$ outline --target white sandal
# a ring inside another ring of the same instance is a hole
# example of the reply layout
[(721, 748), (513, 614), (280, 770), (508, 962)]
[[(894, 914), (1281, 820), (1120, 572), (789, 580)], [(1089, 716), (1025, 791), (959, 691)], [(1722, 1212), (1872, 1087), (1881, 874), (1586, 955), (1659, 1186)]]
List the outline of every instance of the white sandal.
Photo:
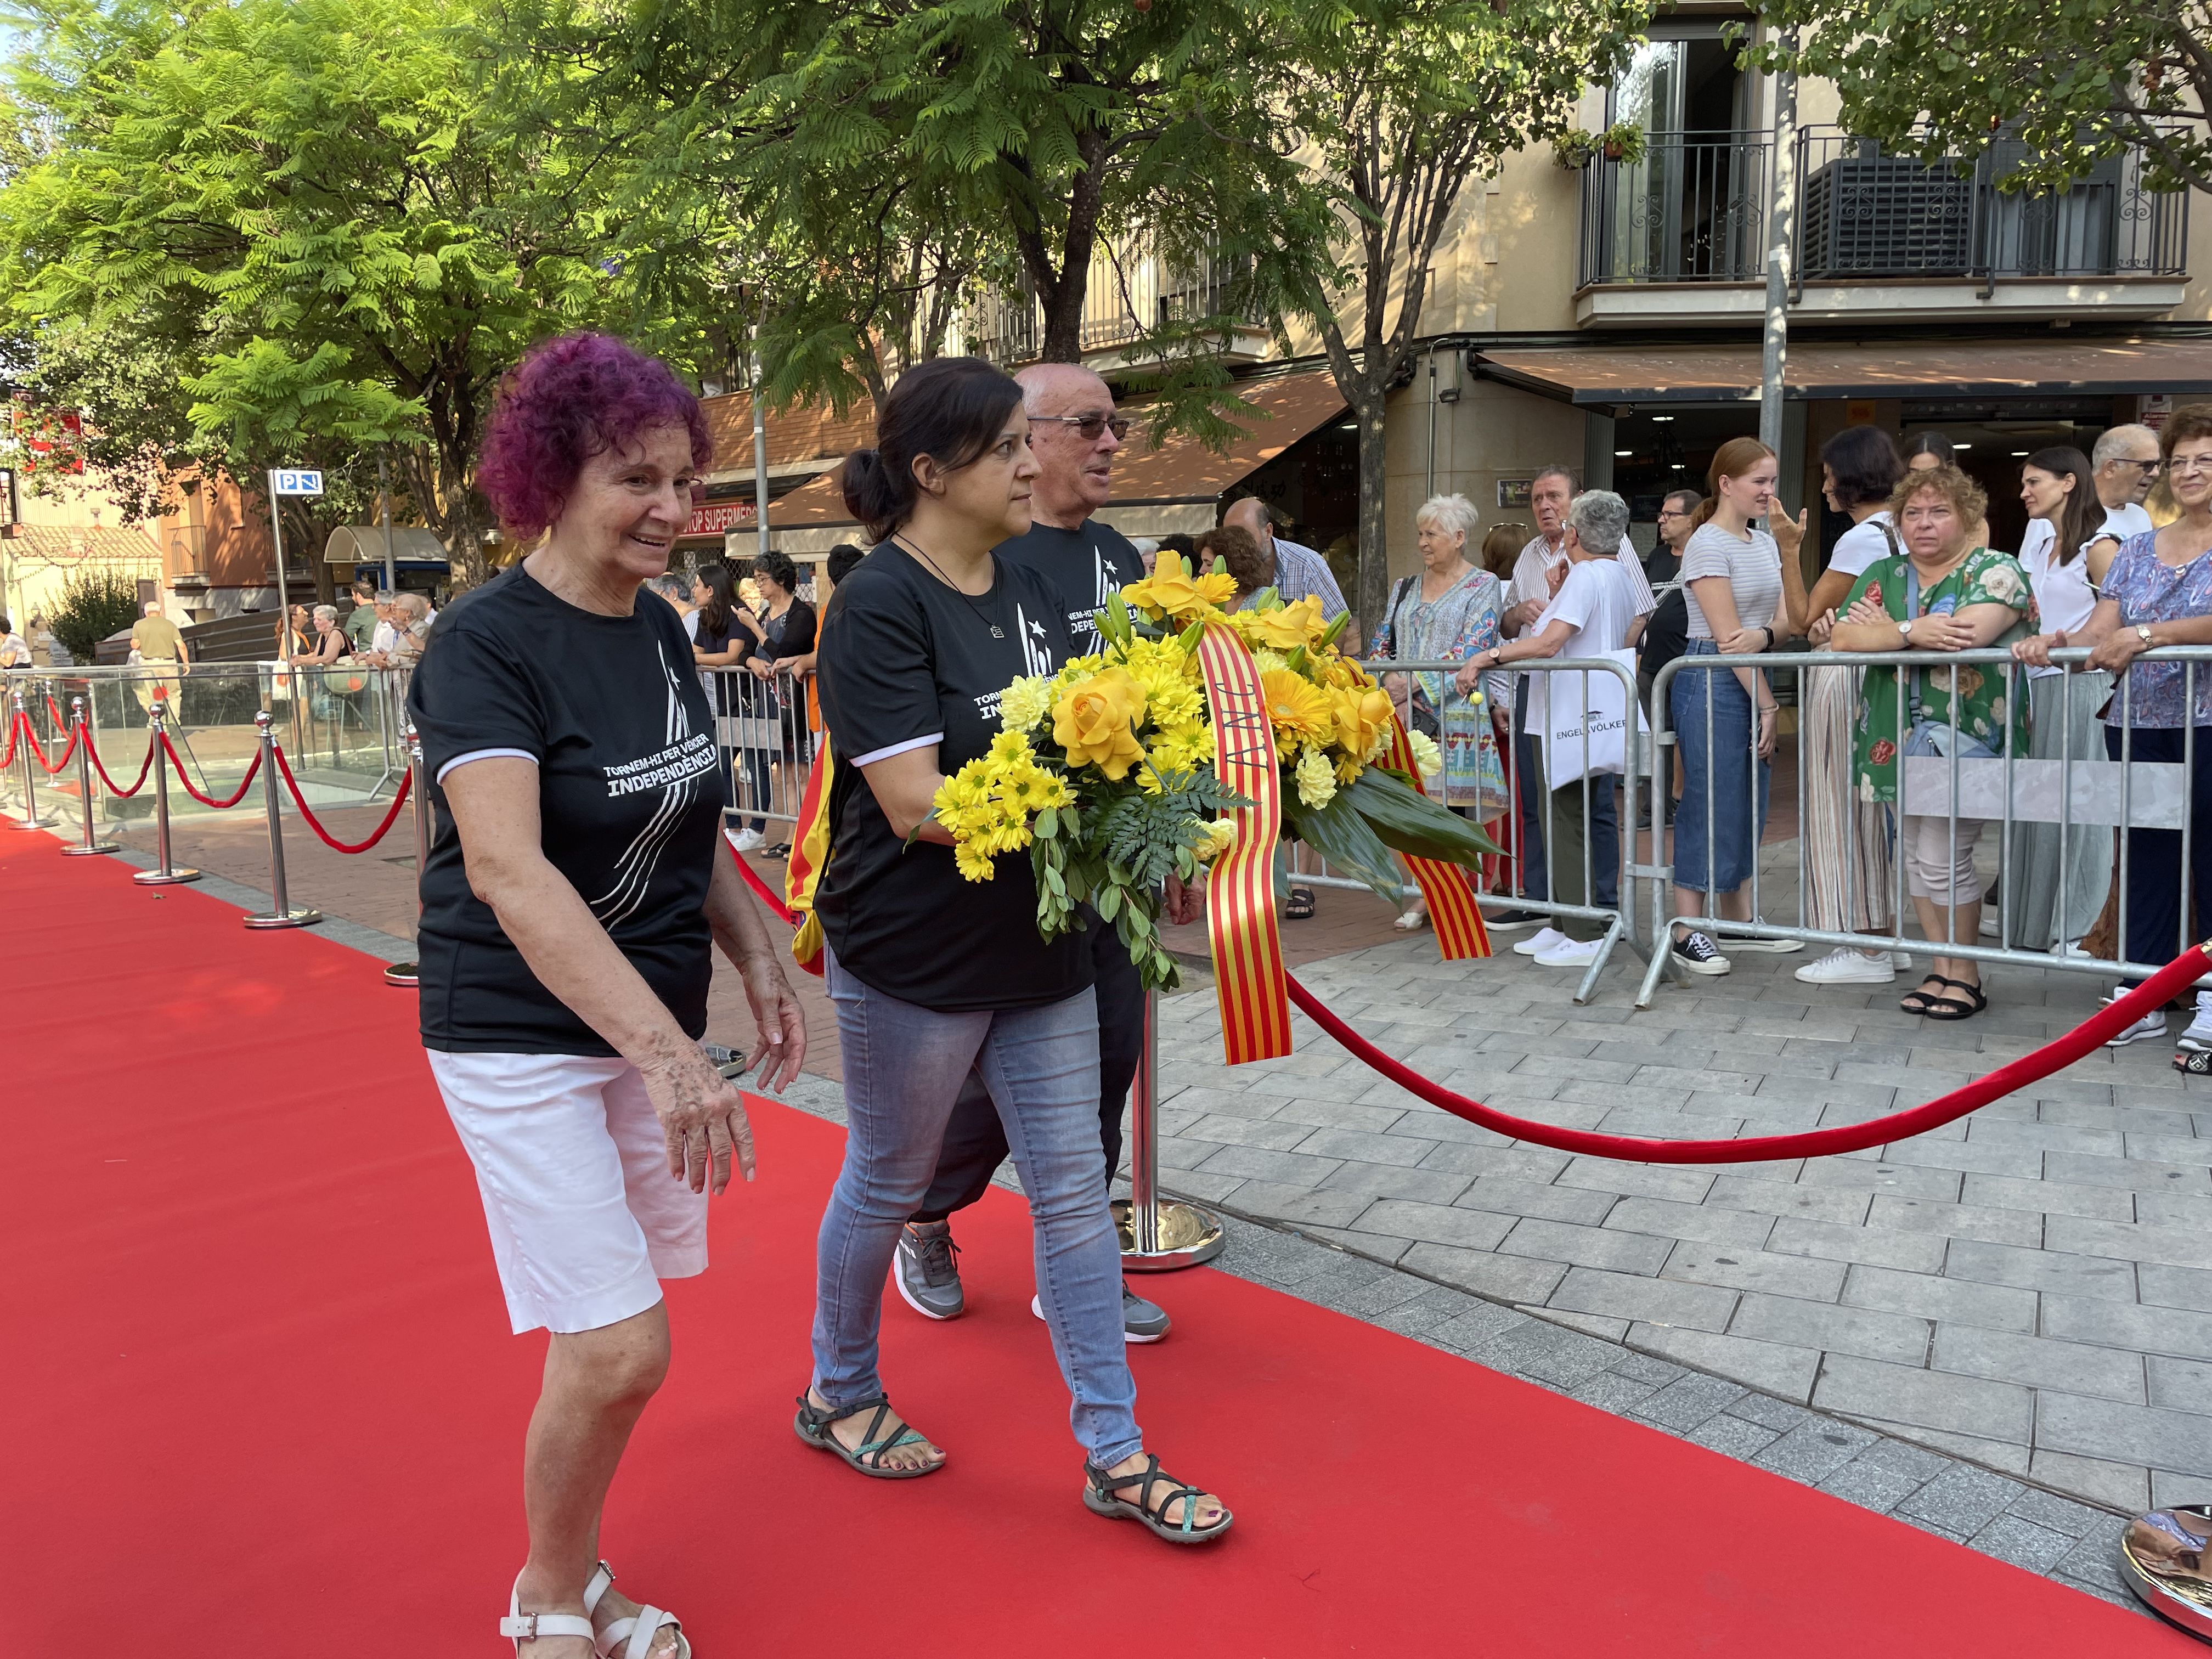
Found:
[(597, 1631), (589, 1619), (615, 1578), (611, 1568), (603, 1561), (598, 1563), (584, 1594), (586, 1617), (560, 1613), (520, 1613), (518, 1595), (511, 1592), (509, 1616), (501, 1621), (500, 1634), (515, 1640), (518, 1654), (520, 1640), (545, 1637), (575, 1636), (589, 1640), (599, 1659), (614, 1659), (619, 1647), (623, 1659), (646, 1659), (661, 1627), (673, 1627), (677, 1632), (677, 1645), (667, 1659), (692, 1659), (692, 1650), (676, 1616), (652, 1607), (643, 1607), (637, 1615), (615, 1621), (603, 1632)]
[(1428, 918), (1425, 909), (1409, 908), (1396, 919), (1393, 925), (1395, 929), (1409, 933), (1419, 930), (1428, 925)]

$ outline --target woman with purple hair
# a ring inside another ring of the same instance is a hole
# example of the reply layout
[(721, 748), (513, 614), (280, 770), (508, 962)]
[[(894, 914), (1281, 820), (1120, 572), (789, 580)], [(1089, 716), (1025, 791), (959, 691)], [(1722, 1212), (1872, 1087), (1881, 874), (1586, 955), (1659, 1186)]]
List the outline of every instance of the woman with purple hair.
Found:
[(604, 335), (553, 339), (530, 352), (500, 389), (477, 477), (511, 533), (538, 544), (516, 565), (446, 608), (408, 695), (430, 781), (435, 832), (421, 880), (421, 1029), (430, 1066), (478, 1181), (513, 1330), (550, 1333), (543, 1387), (526, 1436), (524, 1497), (531, 1548), (499, 1628), (528, 1659), (686, 1659), (691, 1650), (672, 1615), (623, 1597), (599, 1553), (601, 1509), (630, 1431), (667, 1370), (670, 1333), (659, 1281), (705, 1270), (708, 1194), (724, 1191), (734, 1161), (750, 1178), (753, 1147), (740, 1095), (701, 1048), (714, 945), (738, 966), (757, 1022), (763, 1081), (779, 1088), (801, 1066), (805, 1030), (769, 929), (720, 842), (727, 785), (689, 639), (672, 607), (636, 601), (641, 584), (663, 574), (712, 448), (698, 401), (664, 364)]

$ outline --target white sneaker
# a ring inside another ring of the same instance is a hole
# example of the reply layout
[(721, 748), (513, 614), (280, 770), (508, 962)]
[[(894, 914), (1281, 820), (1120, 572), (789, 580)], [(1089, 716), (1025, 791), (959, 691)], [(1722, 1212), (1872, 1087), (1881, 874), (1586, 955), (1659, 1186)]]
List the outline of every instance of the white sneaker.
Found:
[(2196, 994), (2196, 1009), (2191, 1023), (2178, 1040), (2178, 1048), (2212, 1053), (2212, 991), (2199, 989)]
[(2091, 954), (2078, 939), (2060, 942), (2051, 948), (2050, 953), (2055, 957), (2080, 959), (2090, 959)]
[(1914, 959), (1909, 951), (1900, 950), (1890, 952), (1893, 966), (1899, 969), (1911, 969)]
[(1799, 981), (1814, 984), (1888, 984), (1893, 980), (1895, 971), (1887, 951), (1865, 952), (1849, 947), (1840, 947), (1826, 956), (1796, 970), (1794, 976)]
[(734, 849), (739, 852), (748, 852), (758, 849), (766, 844), (765, 836), (762, 831), (749, 828), (740, 831), (732, 840), (732, 844)]
[[(1804, 949), (1802, 941), (1795, 939), (1731, 935), (1723, 932), (1728, 949), (1739, 951), (1759, 951), (1776, 953), (1792, 953)], [(1760, 925), (1766, 925), (1766, 919), (1762, 916), (1753, 919)]]
[(1580, 941), (1562, 935), (1553, 946), (1536, 954), (1534, 957), (1537, 965), (1550, 968), (1585, 967), (1597, 960), (1601, 946), (1601, 940)]
[[(2107, 1039), (2106, 1046), (2118, 1048), (2140, 1041), (2164, 1039), (2167, 1030), (2166, 1015), (2163, 1010), (2154, 1010), (2135, 1023)], [(2106, 999), (2108, 1004), (2112, 999)]]
[(1546, 926), (1529, 938), (1515, 943), (1512, 948), (1516, 953), (1533, 957), (1552, 949), (1566, 941), (1567, 936), (1551, 926)]

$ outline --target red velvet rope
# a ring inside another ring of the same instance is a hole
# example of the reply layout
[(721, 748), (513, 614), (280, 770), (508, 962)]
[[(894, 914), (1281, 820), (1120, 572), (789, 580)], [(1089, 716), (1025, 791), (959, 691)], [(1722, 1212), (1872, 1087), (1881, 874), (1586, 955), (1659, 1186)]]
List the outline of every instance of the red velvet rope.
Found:
[(70, 740), (58, 757), (50, 762), (26, 714), (23, 717), (22, 733), (30, 744), (33, 755), (40, 766), (49, 776), (57, 775), (67, 765), (74, 752), (82, 734), (79, 728), (70, 727)]
[(302, 817), (324, 843), (340, 853), (352, 854), (366, 852), (383, 839), (395, 823), (410, 793), (412, 780), (411, 772), (404, 776), (386, 815), (368, 838), (356, 844), (344, 842), (333, 836), (317, 818), (304, 799), (281, 745), (271, 745), (278, 771)]
[(144, 785), (150, 771), (155, 750), (155, 745), (149, 732), (148, 749), (142, 761), (141, 769), (130, 789), (125, 789), (116, 785), (106, 770), (98, 753), (96, 744), (88, 741), (85, 746), (92, 766), (109, 791), (117, 798), (126, 799), (135, 795)]
[(216, 810), (224, 810), (235, 805), (243, 799), (258, 772), (261, 757), (257, 750), (235, 792), (228, 799), (218, 799), (204, 793), (192, 784), (185, 772), (184, 764), (167, 732), (160, 732), (160, 744), (167, 754), (185, 790), (194, 799)]
[(65, 717), (61, 708), (52, 695), (48, 694), (46, 698), (51, 719), (57, 727), (70, 726), (74, 723)]
[(2072, 1031), (2004, 1066), (1925, 1104), (1870, 1121), (1793, 1134), (1717, 1140), (1676, 1140), (1624, 1137), (1567, 1128), (1509, 1115), (1443, 1088), (1382, 1051), (1354, 1031), (1293, 977), (1288, 985), (1291, 1000), (1357, 1058), (1403, 1088), (1454, 1115), (1507, 1136), (1567, 1152), (1656, 1164), (1750, 1163), (1835, 1155), (1875, 1147), (1928, 1132), (2029, 1085), (2094, 1052), (2111, 1036), (2188, 989), (2212, 966), (2212, 952), (2201, 945), (2186, 951), (2137, 988), (2114, 1000)]
[(724, 839), (733, 861), (757, 896), (775, 915), (788, 925), (798, 927), (800, 919), (798, 914), (789, 909), (781, 897), (775, 894), (730, 842), (726, 836)]
[(20, 732), (27, 727), (27, 717), (18, 712), (11, 718), (8, 731), (8, 743), (4, 754), (0, 754), (0, 770), (4, 770), (13, 761), (16, 751)]

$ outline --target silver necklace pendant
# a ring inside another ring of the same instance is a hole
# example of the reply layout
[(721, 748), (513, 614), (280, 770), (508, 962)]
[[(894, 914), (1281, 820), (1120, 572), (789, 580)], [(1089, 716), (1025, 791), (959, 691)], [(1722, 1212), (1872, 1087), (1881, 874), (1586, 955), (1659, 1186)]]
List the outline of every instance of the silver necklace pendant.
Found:
[(990, 635), (994, 639), (1003, 640), (1006, 636), (1003, 628), (994, 623), (990, 626)]

